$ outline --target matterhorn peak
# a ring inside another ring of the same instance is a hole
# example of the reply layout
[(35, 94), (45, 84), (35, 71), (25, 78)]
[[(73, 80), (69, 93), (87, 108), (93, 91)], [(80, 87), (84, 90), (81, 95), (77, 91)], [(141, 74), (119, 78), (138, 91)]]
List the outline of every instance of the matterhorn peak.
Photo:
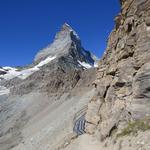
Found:
[(72, 28), (68, 23), (64, 23), (62, 27), (63, 30), (67, 30), (72, 31), (73, 29)]
[(72, 32), (76, 35), (78, 36), (74, 29), (67, 23), (64, 23), (62, 26), (61, 31)]
[(76, 32), (68, 23), (64, 23), (61, 28), (60, 32), (57, 33), (55, 37), (55, 39), (59, 39), (63, 40), (65, 38), (72, 40), (72, 41), (75, 40), (79, 42), (80, 40), (80, 38)]
[(87, 63), (93, 66), (94, 64), (94, 59), (91, 54), (82, 47), (80, 38), (70, 25), (66, 23), (64, 23), (61, 28), (61, 29), (56, 35), (54, 40), (52, 44), (51, 44), (47, 47), (39, 52), (36, 56), (35, 58), (35, 62), (39, 62), (47, 58), (48, 57), (56, 57), (58, 58), (62, 56), (69, 56), (75, 60), (72, 61), (78, 62), (82, 62)]

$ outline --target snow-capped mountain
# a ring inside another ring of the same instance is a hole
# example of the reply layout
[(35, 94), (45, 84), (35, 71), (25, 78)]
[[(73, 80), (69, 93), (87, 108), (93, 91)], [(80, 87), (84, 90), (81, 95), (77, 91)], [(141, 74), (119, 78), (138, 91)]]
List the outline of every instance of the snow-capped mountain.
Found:
[(25, 79), (32, 74), (37, 71), (41, 69), (39, 68), (49, 63), (57, 57), (55, 56), (51, 57), (48, 57), (44, 60), (40, 62), (36, 65), (32, 67), (27, 69), (19, 70), (17, 68), (7, 67), (3, 67), (0, 71), (2, 70), (4, 73), (3, 72), (0, 76), (1, 79), (9, 80), (14, 78), (17, 77), (21, 79)]
[(78, 135), (78, 126), (74, 127), (73, 120), (80, 120), (84, 123), (83, 117), (79, 118), (82, 113), (76, 114), (77, 112), (83, 109), (85, 112), (85, 106), (94, 94), (95, 89), (91, 86), (93, 81), (95, 80), (96, 70), (95, 68), (97, 59), (94, 55), (87, 51), (82, 47), (80, 38), (77, 34), (68, 24), (64, 24), (60, 32), (57, 33), (53, 42), (46, 48), (37, 53), (33, 63), (31, 65), (23, 67), (0, 67), (0, 150), (24, 150), (53, 150), (59, 146), (58, 143), (62, 141), (64, 142), (64, 138), (69, 134), (73, 135), (75, 130)]
[(65, 23), (62, 27), (60, 32), (56, 34), (54, 42), (48, 46), (48, 47), (42, 50), (35, 56), (34, 63), (33, 67), (30, 67), (26, 69), (19, 70), (16, 68), (8, 67), (4, 67), (0, 68), (0, 79), (3, 80), (1, 79), (9, 80), (14, 78), (17, 77), (21, 79), (25, 79), (34, 73), (38, 71), (43, 66), (49, 63), (53, 60), (56, 59), (60, 59), (61, 57), (65, 57), (66, 60), (74, 65), (74, 67), (83, 67), (84, 69), (88, 69), (92, 67), (96, 67), (98, 59), (92, 54), (88, 51), (87, 51), (82, 47), (80, 38), (79, 37), (77, 34), (69, 25)]
[(79, 37), (75, 31), (66, 23), (62, 26), (62, 27), (60, 32), (56, 34), (55, 38), (53, 43), (51, 44), (46, 48), (40, 51), (36, 56), (34, 60), (36, 61), (34, 62), (38, 62), (44, 59), (49, 56), (51, 56), (52, 57), (57, 55), (57, 57), (68, 55), (73, 61), (80, 64), (80, 65), (85, 64), (84, 67), (90, 65), (88, 66), (94, 67), (95, 64), (97, 60), (89, 51), (87, 51), (82, 47), (80, 38)]

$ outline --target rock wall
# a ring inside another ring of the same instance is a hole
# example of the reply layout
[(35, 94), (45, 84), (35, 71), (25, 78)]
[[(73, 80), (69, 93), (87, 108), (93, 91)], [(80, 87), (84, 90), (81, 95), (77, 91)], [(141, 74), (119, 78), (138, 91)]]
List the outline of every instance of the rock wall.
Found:
[[(107, 48), (105, 53), (102, 59), (100, 60), (99, 65), (97, 72), (97, 80), (93, 83), (97, 89), (97, 94), (91, 101), (88, 106), (88, 110), (86, 116), (87, 123), (86, 124), (86, 132), (90, 134), (94, 134), (98, 135), (101, 140), (105, 139), (106, 137), (110, 137), (113, 133), (113, 131), (116, 131), (118, 136), (122, 132), (125, 127), (131, 122), (132, 123), (146, 118), (148, 121), (150, 117), (150, 16), (150, 0), (121, 0), (121, 12), (115, 19), (116, 24), (114, 29), (110, 35)], [(145, 125), (149, 127), (149, 123)]]

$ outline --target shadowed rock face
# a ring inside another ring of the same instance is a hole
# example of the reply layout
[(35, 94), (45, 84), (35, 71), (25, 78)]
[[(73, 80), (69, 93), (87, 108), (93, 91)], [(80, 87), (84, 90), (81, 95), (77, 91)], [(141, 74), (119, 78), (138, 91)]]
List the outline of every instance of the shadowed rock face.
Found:
[(3, 75), (7, 73), (1, 66), (0, 69), (0, 75)]
[(0, 69), (0, 75), (2, 75), (6, 74), (6, 71), (1, 71)]

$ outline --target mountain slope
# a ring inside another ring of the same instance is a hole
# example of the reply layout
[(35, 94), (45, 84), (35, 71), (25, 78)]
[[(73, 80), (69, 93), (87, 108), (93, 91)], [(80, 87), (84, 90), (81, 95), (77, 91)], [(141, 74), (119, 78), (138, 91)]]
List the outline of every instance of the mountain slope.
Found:
[[(12, 150), (23, 149), (33, 150), (36, 149), (51, 149), (53, 150), (66, 141), (63, 138), (67, 139), (77, 134), (73, 133), (74, 124), (74, 120), (84, 113), (87, 104), (95, 92), (95, 88), (91, 86), (91, 85), (95, 78), (96, 69), (94, 67), (95, 61), (93, 55), (89, 52), (83, 49), (81, 45), (81, 42), (77, 34), (73, 31), (69, 25), (64, 24), (61, 30), (57, 35), (53, 43), (45, 49), (39, 52), (35, 58), (34, 63), (29, 66), (19, 68), (3, 67), (1, 68), (0, 83), (0, 130), (0, 149), (3, 150), (14, 149)], [(75, 113), (82, 112), (75, 117)]]

